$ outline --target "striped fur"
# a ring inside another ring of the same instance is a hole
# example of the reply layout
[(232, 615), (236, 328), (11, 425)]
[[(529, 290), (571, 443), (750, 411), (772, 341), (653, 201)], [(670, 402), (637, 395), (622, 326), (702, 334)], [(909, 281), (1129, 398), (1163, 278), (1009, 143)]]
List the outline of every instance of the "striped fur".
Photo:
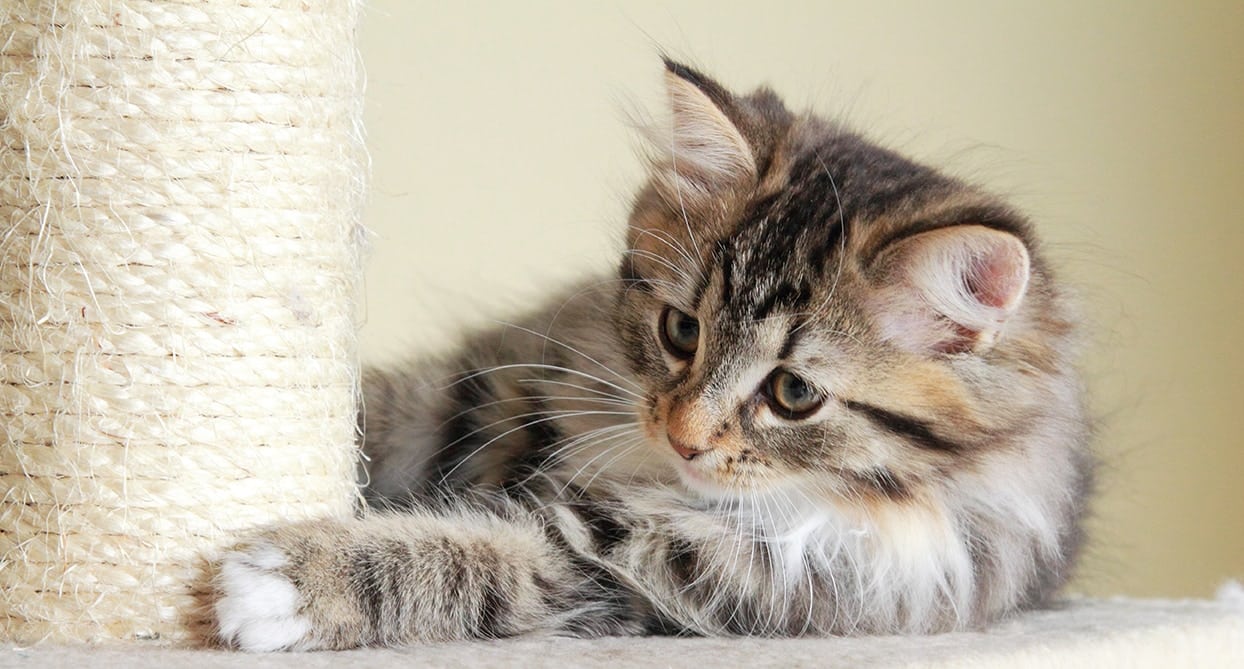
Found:
[[(333, 648), (547, 632), (583, 636), (618, 634), (778, 635), (934, 632), (975, 627), (1048, 600), (1068, 577), (1081, 541), (1080, 521), (1091, 482), (1090, 434), (1073, 361), (1076, 326), (1027, 221), (997, 199), (818, 118), (791, 114), (767, 89), (739, 97), (686, 66), (667, 62), (673, 136), (657, 136), (651, 179), (636, 199), (619, 272), (570, 287), (518, 322), (472, 334), (453, 355), (365, 373), (363, 414), (366, 494), (373, 508), (354, 521), (309, 523), (271, 529), (238, 546), (222, 561), (217, 610), (223, 639), (251, 650)], [(798, 416), (775, 405), (771, 383), (782, 369), (802, 379), (824, 401)], [(672, 354), (661, 332), (668, 307), (696, 318), (700, 337), (693, 353)]]

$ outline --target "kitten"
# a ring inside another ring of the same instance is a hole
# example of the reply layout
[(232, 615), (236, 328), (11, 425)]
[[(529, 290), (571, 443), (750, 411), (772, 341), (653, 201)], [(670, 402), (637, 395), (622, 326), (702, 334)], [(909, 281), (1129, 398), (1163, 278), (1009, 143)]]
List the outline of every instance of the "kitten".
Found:
[(739, 97), (688, 66), (665, 62), (673, 132), (656, 140), (650, 180), (636, 198), (619, 272), (575, 285), (517, 323), (476, 334), (445, 359), (364, 373), (366, 496), (378, 508), (354, 520), (306, 522), (268, 529), (231, 551), (221, 563), (216, 610), (221, 638), (246, 650), (341, 648), (546, 632), (573, 635), (807, 635), (934, 632), (977, 627), (1045, 601), (1066, 581), (1081, 541), (1080, 523), (1091, 478), (1089, 428), (1072, 359), (1077, 329), (1028, 223), (1012, 209), (978, 189), (897, 155), (832, 122), (793, 114), (767, 88)]

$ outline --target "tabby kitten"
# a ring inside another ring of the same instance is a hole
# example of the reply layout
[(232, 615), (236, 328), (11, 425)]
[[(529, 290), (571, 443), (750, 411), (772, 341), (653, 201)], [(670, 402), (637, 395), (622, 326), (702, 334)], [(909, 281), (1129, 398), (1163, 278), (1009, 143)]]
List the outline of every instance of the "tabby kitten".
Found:
[(1019, 609), (1043, 604), (1066, 580), (1081, 541), (1080, 522), (1090, 481), (1089, 432), (1072, 358), (1076, 327), (1028, 223), (1014, 210), (976, 188), (901, 157), (832, 122), (789, 112), (770, 89), (738, 97), (692, 68), (665, 62), (673, 131), (656, 135), (650, 179), (633, 204), (625, 253), (616, 274), (571, 287), (519, 322), (471, 336), (453, 356), (364, 374), (366, 495), (376, 509), (356, 519), (307, 522), (271, 528), (237, 547), (222, 560), (215, 606), (221, 638), (246, 650), (343, 648), (548, 632), (572, 635), (805, 635), (936, 632), (981, 626)]

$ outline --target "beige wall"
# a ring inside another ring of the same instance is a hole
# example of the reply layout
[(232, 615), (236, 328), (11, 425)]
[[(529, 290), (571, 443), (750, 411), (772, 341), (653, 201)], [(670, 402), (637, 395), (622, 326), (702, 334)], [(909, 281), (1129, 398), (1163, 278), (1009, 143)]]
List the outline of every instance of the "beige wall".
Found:
[(1227, 576), (1244, 577), (1244, 348), (1244, 283), (1237, 269), (1244, 237), (1244, 4), (1154, 2), (974, 3), (882, 3), (792, 2), (762, 11), (760, 2), (485, 3), (370, 0), (362, 42), (370, 80), (367, 122), (375, 171), (367, 221), (377, 236), (368, 274), (364, 358), (374, 361), (446, 345), (458, 325), (514, 312), (554, 281), (613, 262), (627, 199), (640, 174), (623, 110), (660, 102), (656, 43), (740, 89), (769, 81), (792, 105), (844, 116), (898, 148), (973, 177), (1012, 197), (1041, 224), (1051, 253), (1083, 288), (1095, 341), (1085, 362), (1104, 423), (1100, 447), (1105, 465), (1092, 551), (1079, 583), (1087, 592), (1204, 596)]

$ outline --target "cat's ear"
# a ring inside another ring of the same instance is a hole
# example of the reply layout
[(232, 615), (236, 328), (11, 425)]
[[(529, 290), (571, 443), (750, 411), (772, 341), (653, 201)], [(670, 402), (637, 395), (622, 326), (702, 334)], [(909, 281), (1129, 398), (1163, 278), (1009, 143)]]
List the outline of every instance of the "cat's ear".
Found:
[(707, 193), (753, 183), (757, 177), (757, 165), (753, 150), (740, 130), (739, 123), (741, 111), (733, 95), (723, 87), (695, 70), (665, 58), (665, 80), (672, 125), (669, 136), (654, 138), (656, 142), (667, 144), (657, 147), (665, 156), (666, 180), (675, 188)]
[(955, 353), (987, 350), (1022, 303), (1030, 277), (1029, 255), (1023, 241), (1011, 234), (979, 225), (958, 225), (921, 233), (897, 242), (878, 258), (881, 281), (873, 307), (883, 337), (906, 349), (919, 352)]

